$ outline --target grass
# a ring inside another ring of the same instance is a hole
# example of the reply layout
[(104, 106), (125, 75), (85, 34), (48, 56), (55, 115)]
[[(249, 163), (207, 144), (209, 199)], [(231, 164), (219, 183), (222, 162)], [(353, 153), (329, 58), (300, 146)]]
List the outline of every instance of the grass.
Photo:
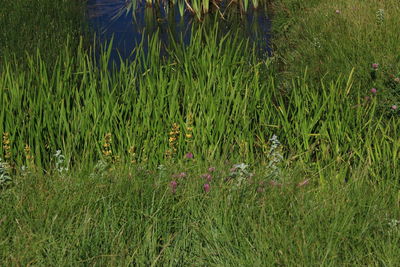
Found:
[[(0, 212), (0, 261), (8, 265), (220, 265), (259, 266), (267, 262), (276, 265), (380, 265), (395, 266), (399, 259), (399, 192), (400, 124), (398, 79), (400, 68), (395, 52), (398, 48), (398, 27), (394, 19), (400, 12), (394, 1), (379, 2), (365, 1), (356, 4), (352, 13), (344, 0), (326, 4), (322, 1), (275, 0), (275, 23), (274, 56), (268, 59), (257, 58), (255, 49), (233, 32), (222, 36), (217, 29), (202, 27), (192, 36), (190, 45), (186, 47), (172, 41), (168, 47), (161, 47), (157, 36), (143, 42), (135, 52), (137, 59), (132, 63), (123, 63), (113, 72), (109, 71), (109, 48), (97, 61), (78, 39), (64, 45), (55, 61), (48, 60), (40, 48), (27, 53), (24, 66), (6, 56), (0, 72), (0, 132), (2, 136), (0, 178), (2, 208)], [(159, 57), (162, 49), (169, 51), (169, 57)]]
[(19, 65), (25, 66), (26, 54), (34, 54), (37, 50), (41, 51), (43, 59), (51, 65), (59, 55), (59, 51), (64, 49), (66, 40), (69, 39), (69, 46), (74, 47), (79, 44), (79, 36), (86, 30), (83, 24), (84, 2), (77, 0), (68, 1), (56, 0), (25, 0), (21, 1), (3, 0), (0, 9), (0, 25), (2, 25), (2, 29), (0, 33), (0, 48), (1, 46), (0, 61), (1, 65), (11, 59), (16, 59)]
[[(373, 266), (378, 265), (395, 266), (399, 260), (399, 187), (391, 183), (383, 183), (379, 186), (357, 179), (357, 172), (349, 184), (321, 187), (313, 183), (300, 188), (291, 183), (281, 187), (261, 184), (265, 181), (264, 169), (253, 169), (252, 181), (236, 188), (234, 180), (226, 180), (230, 166), (216, 163), (209, 193), (203, 191), (204, 180), (198, 173), (207, 172), (207, 165), (189, 162), (180, 166), (175, 165), (162, 171), (149, 171), (134, 168), (93, 175), (75, 172), (68, 176), (52, 175), (31, 175), (19, 178), (16, 186), (1, 194), (2, 207), (0, 214), (0, 256), (2, 263), (8, 266), (31, 264), (67, 266), (86, 265), (229, 265), (233, 264), (258, 266), (266, 263), (286, 266), (301, 265), (364, 265)], [(179, 179), (175, 195), (168, 184), (172, 179)], [(187, 171), (184, 178), (172, 178), (174, 171)], [(296, 182), (299, 173), (290, 172), (291, 181)]]
[[(400, 57), (398, 53), (400, 46), (400, 38), (397, 33), (400, 29), (397, 19), (400, 12), (398, 1), (332, 1), (328, 2), (320, 1), (281, 0), (274, 3), (276, 12), (274, 20), (276, 53), (275, 57), (279, 63), (281, 72), (289, 79), (298, 76), (307, 65), (311, 79), (318, 81), (322, 78), (326, 80), (335, 80), (339, 74), (346, 75), (354, 68), (354, 78), (364, 89), (361, 93), (366, 94), (372, 88), (377, 88), (382, 96), (385, 96), (386, 106), (392, 103), (400, 104), (400, 83), (394, 80), (400, 76)], [(379, 68), (376, 73), (372, 73), (371, 65), (378, 62)]]

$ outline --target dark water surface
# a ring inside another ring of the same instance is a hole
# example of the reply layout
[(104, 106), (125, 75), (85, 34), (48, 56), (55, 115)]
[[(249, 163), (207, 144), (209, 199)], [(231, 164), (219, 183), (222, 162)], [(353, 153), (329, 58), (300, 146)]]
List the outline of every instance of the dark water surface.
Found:
[[(169, 7), (167, 12), (163, 6), (146, 7), (144, 4), (140, 4), (133, 15), (133, 11), (126, 8), (130, 0), (88, 0), (87, 5), (87, 13), (91, 30), (94, 31), (100, 44), (108, 44), (113, 38), (113, 46), (111, 52), (111, 60), (119, 64), (119, 54), (123, 60), (133, 58), (132, 53), (133, 49), (145, 38), (144, 43), (146, 52), (146, 40), (158, 32), (163, 47), (167, 47), (172, 37), (177, 41), (183, 41), (184, 45), (189, 45), (194, 23), (199, 23), (193, 15), (185, 11), (184, 17), (181, 17), (177, 6), (173, 7)], [(270, 34), (270, 20), (266, 11), (261, 9), (256, 12), (250, 10), (244, 15), (240, 15), (236, 7), (225, 8), (223, 4), (220, 11), (224, 14), (224, 19), (218, 19), (219, 28), (222, 33), (238, 29), (243, 38), (248, 38), (251, 42), (256, 44), (260, 56), (268, 56), (271, 52), (269, 44)]]

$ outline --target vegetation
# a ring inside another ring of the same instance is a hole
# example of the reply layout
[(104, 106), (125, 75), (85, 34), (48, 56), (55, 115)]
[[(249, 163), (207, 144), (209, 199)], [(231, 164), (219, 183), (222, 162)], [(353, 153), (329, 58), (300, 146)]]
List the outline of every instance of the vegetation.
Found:
[[(18, 185), (2, 193), (0, 215), (0, 257), (4, 265), (15, 266), (29, 263), (40, 266), (135, 265), (143, 266), (210, 265), (224, 266), (234, 264), (244, 266), (279, 265), (292, 266), (336, 265), (373, 266), (379, 265), (396, 266), (399, 261), (400, 216), (398, 188), (392, 183), (384, 183), (378, 186), (359, 178), (364, 177), (364, 173), (354, 172), (349, 183), (344, 185), (317, 187), (313, 184), (298, 188), (293, 184), (282, 187), (263, 185), (265, 178), (263, 168), (254, 170), (253, 183), (237, 187), (233, 180), (224, 182), (225, 177), (229, 175), (229, 166), (217, 164), (213, 172), (208, 193), (203, 188), (206, 180), (198, 175), (208, 171), (207, 165), (189, 164), (149, 172), (139, 169), (93, 174), (72, 172), (69, 176), (55, 175), (29, 175), (18, 180)], [(171, 179), (177, 179), (176, 192), (172, 193)], [(293, 172), (289, 174), (294, 182), (302, 173)], [(172, 178), (174, 171), (178, 171), (181, 178)]]
[(246, 13), (251, 9), (256, 10), (263, 6), (267, 5), (271, 1), (259, 0), (235, 0), (231, 1), (213, 0), (173, 0), (169, 1), (147, 0), (131, 0), (121, 12), (136, 10), (143, 4), (147, 6), (152, 7), (162, 8), (168, 12), (171, 9), (177, 8), (181, 17), (183, 17), (186, 11), (194, 16), (197, 20), (202, 21), (206, 15), (213, 12), (217, 12), (223, 17), (226, 10), (231, 9), (235, 9), (242, 14)]
[(2, 28), (0, 32), (0, 64), (3, 65), (7, 57), (7, 61), (15, 59), (19, 65), (24, 66), (26, 54), (30, 55), (35, 54), (38, 49), (41, 53), (43, 58), (51, 65), (59, 55), (59, 51), (64, 49), (66, 40), (69, 40), (68, 44), (72, 47), (76, 47), (79, 43), (79, 37), (85, 30), (84, 15), (84, 1), (76, 0), (67, 1), (55, 0), (26, 0), (20, 1), (6, 0), (2, 0), (0, 7), (0, 24)]
[[(281, 0), (274, 1), (275, 13), (273, 26), (275, 34), (275, 58), (280, 67), (281, 74), (285, 76), (288, 84), (292, 77), (298, 77), (307, 65), (310, 79), (317, 83), (321, 79), (328, 81), (335, 80), (338, 75), (346, 75), (354, 69), (354, 81), (362, 86), (360, 93), (366, 96), (368, 91), (373, 88), (377, 89), (381, 104), (387, 109), (394, 104), (399, 105), (400, 99), (400, 35), (394, 33), (400, 31), (400, 25), (397, 18), (400, 12), (400, 7), (397, 0), (373, 1), (323, 1)], [(378, 64), (373, 68), (373, 63)]]
[(256, 49), (235, 32), (221, 35), (217, 26), (212, 29), (201, 27), (193, 32), (189, 47), (172, 38), (165, 57), (160, 56), (162, 48), (157, 35), (145, 41), (135, 49), (136, 61), (125, 62), (110, 72), (109, 46), (98, 61), (74, 34), (53, 59), (48, 59), (39, 41), (25, 57), (23, 67), (5, 51), (0, 72), (0, 132), (2, 136), (0, 152), (0, 201), (0, 261), (10, 265), (34, 264), (41, 265), (122, 265), (264, 265), (268, 263), (279, 265), (396, 265), (400, 256), (399, 169), (400, 149), (400, 90), (399, 25), (394, 22), (400, 13), (397, 1), (365, 1), (354, 3), (356, 9), (350, 11), (350, 1), (327, 3), (323, 1), (276, 0), (274, 4), (274, 55), (267, 59), (257, 57)]

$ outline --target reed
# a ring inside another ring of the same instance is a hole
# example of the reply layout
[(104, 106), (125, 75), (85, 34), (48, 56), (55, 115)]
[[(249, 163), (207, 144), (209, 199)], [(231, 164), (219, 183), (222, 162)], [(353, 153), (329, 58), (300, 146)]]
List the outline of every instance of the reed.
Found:
[[(400, 142), (395, 136), (400, 126), (399, 113), (379, 109), (380, 99), (372, 97), (371, 101), (366, 102), (360, 92), (359, 84), (353, 79), (353, 72), (346, 76), (339, 76), (336, 81), (314, 83), (306, 74), (287, 85), (285, 93), (280, 90), (269, 60), (265, 61), (258, 59), (253, 48), (232, 33), (219, 37), (218, 29), (206, 31), (201, 27), (192, 37), (191, 44), (187, 47), (172, 41), (168, 57), (160, 58), (161, 45), (156, 36), (147, 41), (147, 54), (142, 43), (136, 50), (137, 59), (132, 64), (122, 63), (119, 69), (113, 72), (108, 71), (110, 48), (101, 56), (98, 69), (90, 55), (81, 49), (75, 50), (65, 49), (50, 72), (40, 53), (28, 58), (29, 70), (23, 71), (11, 62), (5, 62), (0, 77), (1, 96), (0, 133), (9, 133), (11, 157), (7, 159), (12, 166), (27, 165), (24, 148), (29, 145), (35, 166), (48, 170), (53, 164), (52, 155), (60, 149), (71, 167), (85, 166), (104, 159), (103, 144), (104, 135), (111, 133), (112, 139), (112, 154), (124, 162), (131, 162), (130, 148), (135, 147), (136, 162), (152, 166), (168, 161), (178, 162), (190, 151), (196, 159), (209, 160), (224, 158), (249, 162), (265, 161), (264, 147), (274, 133), (284, 145), (284, 157), (306, 164), (317, 161), (321, 168), (327, 164), (342, 166), (346, 161), (348, 170), (361, 162), (375, 171), (376, 175), (397, 177), (396, 161), (400, 152)], [(185, 134), (174, 136), (173, 146), (175, 151), (171, 157), (165, 158), (167, 150), (171, 148), (169, 133), (174, 122), (183, 130), (189, 114), (192, 118), (191, 142), (186, 142)], [(320, 172), (320, 180), (332, 179)], [(2, 147), (1, 154), (8, 153)], [(345, 177), (335, 177), (339, 180)]]

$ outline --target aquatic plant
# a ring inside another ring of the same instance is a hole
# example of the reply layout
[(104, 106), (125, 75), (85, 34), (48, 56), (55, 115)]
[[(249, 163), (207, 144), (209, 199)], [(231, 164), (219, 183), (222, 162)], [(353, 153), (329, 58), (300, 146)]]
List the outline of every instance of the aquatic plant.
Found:
[[(255, 0), (224, 1), (222, 0), (176, 0), (166, 1), (154, 0), (156, 1), (148, 0), (144, 0), (145, 4), (147, 8), (162, 8), (168, 13), (170, 8), (178, 7), (180, 17), (183, 17), (185, 13), (185, 10), (194, 16), (198, 21), (202, 21), (205, 15), (214, 11), (224, 16), (225, 10), (222, 10), (222, 6), (225, 9), (234, 9), (238, 8), (241, 13), (246, 13), (252, 5), (253, 9), (258, 9), (261, 5), (265, 5), (271, 1)], [(122, 8), (117, 14), (121, 15), (132, 11), (134, 18), (135, 16), (135, 11), (142, 6), (143, 1), (136, 0), (132, 0)]]

